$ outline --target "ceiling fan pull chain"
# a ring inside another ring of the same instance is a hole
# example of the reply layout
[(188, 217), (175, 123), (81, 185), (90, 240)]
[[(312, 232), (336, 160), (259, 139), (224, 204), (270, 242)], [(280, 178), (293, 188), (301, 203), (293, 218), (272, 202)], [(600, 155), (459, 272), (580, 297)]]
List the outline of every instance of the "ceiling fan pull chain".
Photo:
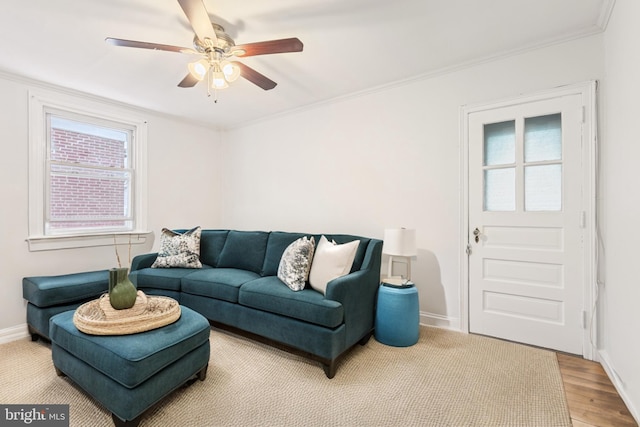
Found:
[(217, 88), (213, 86), (213, 78), (212, 73), (207, 73), (207, 93), (208, 97), (211, 97), (211, 87), (214, 87), (214, 103), (218, 103), (217, 94)]

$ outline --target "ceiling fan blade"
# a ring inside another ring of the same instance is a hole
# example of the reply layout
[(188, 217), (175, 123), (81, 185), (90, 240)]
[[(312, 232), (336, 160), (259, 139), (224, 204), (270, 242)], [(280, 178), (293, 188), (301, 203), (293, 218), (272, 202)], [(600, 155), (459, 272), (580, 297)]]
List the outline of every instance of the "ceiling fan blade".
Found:
[(265, 76), (251, 68), (240, 62), (234, 61), (233, 63), (239, 67), (241, 71), (241, 76), (251, 82), (265, 90), (269, 90), (274, 88), (278, 84)]
[(259, 42), (237, 45), (232, 48), (231, 51), (234, 55), (242, 57), (271, 54), (294, 52), (299, 52), (303, 50), (303, 43), (297, 38), (290, 38), (286, 39), (283, 39)]
[(178, 0), (179, 3), (191, 25), (196, 35), (202, 42), (207, 43), (206, 39), (210, 39), (213, 46), (216, 44), (217, 38), (207, 11), (203, 2), (203, 0)]
[(155, 50), (169, 51), (174, 52), (194, 54), (200, 54), (200, 53), (190, 48), (176, 46), (170, 45), (128, 40), (107, 37), (105, 40), (106, 43), (116, 46), (139, 48)]
[(178, 87), (187, 88), (195, 86), (200, 80), (199, 80), (190, 73), (188, 73), (185, 77), (178, 85)]

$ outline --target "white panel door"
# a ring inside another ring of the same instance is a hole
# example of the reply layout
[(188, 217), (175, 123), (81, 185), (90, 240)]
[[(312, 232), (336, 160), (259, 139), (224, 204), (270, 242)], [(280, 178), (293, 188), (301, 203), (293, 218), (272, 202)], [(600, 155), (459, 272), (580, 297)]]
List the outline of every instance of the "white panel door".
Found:
[(468, 175), (469, 217), (469, 330), (473, 332), (577, 354), (583, 354), (584, 266), (583, 238), (584, 220), (582, 201), (582, 147), (583, 101), (578, 94), (469, 113), (468, 117), (469, 165)]

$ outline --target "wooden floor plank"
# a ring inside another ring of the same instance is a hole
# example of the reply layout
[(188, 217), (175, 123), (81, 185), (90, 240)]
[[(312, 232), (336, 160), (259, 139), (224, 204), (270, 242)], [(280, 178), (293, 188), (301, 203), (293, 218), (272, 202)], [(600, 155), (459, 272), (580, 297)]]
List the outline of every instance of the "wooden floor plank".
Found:
[(574, 427), (639, 427), (600, 364), (592, 361), (588, 361), (576, 356), (557, 353), (558, 362), (563, 380), (567, 402)]

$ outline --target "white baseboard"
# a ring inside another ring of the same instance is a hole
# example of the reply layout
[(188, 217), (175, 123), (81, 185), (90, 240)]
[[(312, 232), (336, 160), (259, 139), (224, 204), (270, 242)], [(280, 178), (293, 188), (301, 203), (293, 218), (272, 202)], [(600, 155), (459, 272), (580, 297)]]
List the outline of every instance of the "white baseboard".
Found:
[(0, 330), (0, 344), (2, 344), (21, 339), (31, 336), (28, 332), (27, 324), (26, 323), (12, 327), (3, 329)]
[(446, 329), (457, 331), (461, 331), (460, 326), (460, 319), (436, 314), (422, 311), (420, 314), (420, 325), (431, 326)]
[(637, 423), (640, 423), (640, 414), (634, 406), (631, 400), (626, 394), (623, 382), (621, 380), (617, 374), (611, 363), (608, 353), (604, 350), (599, 350), (598, 352), (599, 360), (602, 366), (605, 371), (622, 399), (626, 405), (632, 416), (633, 416)]
[[(420, 312), (420, 324), (422, 325), (435, 327), (457, 331), (460, 331), (460, 323), (459, 318), (456, 318), (444, 316), (427, 312)], [(6, 343), (20, 339), (22, 339), (30, 336), (26, 323), (8, 328), (0, 329), (0, 344)]]
[[(460, 331), (460, 323), (459, 318), (456, 318), (444, 316), (427, 312), (420, 312), (420, 324), (422, 325), (435, 327), (457, 331)], [(9, 342), (28, 337), (30, 336), (26, 323), (8, 328), (0, 329), (0, 344)]]

